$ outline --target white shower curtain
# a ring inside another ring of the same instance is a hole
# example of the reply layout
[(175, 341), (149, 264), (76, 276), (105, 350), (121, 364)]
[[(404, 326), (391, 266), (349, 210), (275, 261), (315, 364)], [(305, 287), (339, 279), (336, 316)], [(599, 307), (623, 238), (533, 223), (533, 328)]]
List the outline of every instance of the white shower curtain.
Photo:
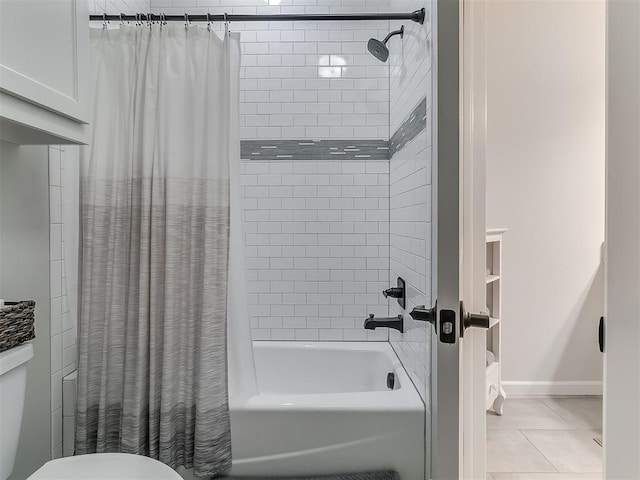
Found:
[(212, 476), (231, 466), (231, 446), (227, 380), (227, 293), (230, 223), (229, 163), (239, 161), (237, 138), (239, 63), (239, 37), (228, 35), (222, 40), (205, 28), (179, 25), (154, 25), (91, 30), (91, 55), (94, 109), (90, 145), (81, 152), (81, 229), (78, 391), (76, 453), (113, 452), (137, 453), (156, 458), (173, 467), (194, 467), (194, 476)]

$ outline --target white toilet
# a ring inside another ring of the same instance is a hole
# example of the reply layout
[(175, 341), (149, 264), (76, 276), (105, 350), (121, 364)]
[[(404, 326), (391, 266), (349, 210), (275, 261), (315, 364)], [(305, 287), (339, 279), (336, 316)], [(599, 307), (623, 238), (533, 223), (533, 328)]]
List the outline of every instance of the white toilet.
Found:
[(26, 386), (27, 363), (33, 356), (33, 345), (28, 343), (10, 349), (0, 353), (0, 426), (0, 446), (0, 480), (6, 480), (13, 470), (16, 456), (22, 421)]
[[(46, 463), (31, 476), (29, 480), (81, 480), (117, 479), (130, 480), (182, 480), (182, 477), (169, 467), (156, 460), (136, 455), (114, 453), (85, 455), (58, 459)], [(0, 480), (6, 480), (13, 470), (16, 456), (23, 414), (25, 395), (27, 362), (34, 356), (33, 347), (30, 342), (0, 353), (0, 426)]]
[(183, 480), (179, 474), (166, 465), (156, 460), (143, 456), (118, 453), (105, 453), (101, 454), (92, 454), (69, 457), (53, 460), (46, 463), (27, 479), (30, 480), (160, 480)]

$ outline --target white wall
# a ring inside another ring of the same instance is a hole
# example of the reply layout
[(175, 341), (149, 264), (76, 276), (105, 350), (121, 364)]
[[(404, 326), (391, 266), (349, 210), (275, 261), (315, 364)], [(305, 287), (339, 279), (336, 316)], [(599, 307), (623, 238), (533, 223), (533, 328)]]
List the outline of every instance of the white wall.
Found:
[(405, 39), (394, 38), (390, 42), (390, 86), (392, 134), (408, 119), (416, 106), (427, 96), (425, 129), (410, 142), (394, 154), (390, 162), (390, 284), (395, 286), (397, 277), (402, 277), (406, 281), (407, 305), (404, 312), (395, 300), (389, 302), (391, 315), (403, 314), (405, 321), (405, 333), (390, 331), (390, 340), (424, 401), (429, 403), (431, 325), (425, 322), (414, 321), (408, 313), (417, 305), (431, 305), (431, 131), (431, 16), (430, 3), (423, 0), (403, 0), (392, 4), (393, 11), (413, 11), (427, 6), (427, 18), (424, 25), (408, 22), (391, 22), (394, 30), (405, 24)]
[(426, 7), (426, 19), (424, 25), (408, 22), (391, 21), (391, 27), (394, 31), (404, 24), (406, 33), (401, 41), (397, 36), (390, 41), (390, 115), (391, 135), (399, 131), (409, 134), (404, 128), (426, 96), (426, 118), (422, 121), (423, 112), (417, 116), (421, 131), (411, 140), (393, 154), (389, 164), (390, 202), (390, 258), (389, 283), (394, 286), (398, 276), (406, 281), (406, 309), (402, 309), (394, 298), (389, 301), (389, 316), (401, 314), (404, 318), (405, 333), (389, 330), (389, 340), (425, 404), (425, 478), (430, 478), (431, 438), (431, 345), (433, 329), (430, 324), (413, 320), (409, 313), (415, 306), (422, 305), (432, 306), (431, 278), (432, 274), (431, 246), (432, 112), (432, 11), (431, 6), (434, 2), (427, 0), (389, 0), (389, 10), (394, 11), (412, 11)]
[(104, 13), (115, 14), (124, 13), (128, 14), (141, 13), (145, 13), (150, 11), (150, 4), (149, 0), (88, 0), (90, 14), (100, 14)]
[(50, 248), (51, 341), (51, 439), (52, 458), (62, 457), (63, 421), (62, 378), (76, 369), (77, 351), (76, 345), (77, 329), (77, 240), (79, 220), (78, 216), (79, 208), (77, 202), (73, 202), (78, 193), (78, 182), (72, 182), (78, 169), (78, 146), (50, 146), (48, 150), (49, 164)]
[(362, 328), (368, 314), (387, 316), (387, 302), (380, 292), (386, 288), (389, 269), (389, 162), (368, 160), (350, 161), (246, 161), (241, 164), (244, 202), (244, 223), (250, 308), (253, 340), (388, 340), (387, 328), (368, 332)]
[(27, 363), (27, 380), (25, 405), (17, 457), (11, 479), (22, 480), (51, 458), (50, 332), (49, 251), (49, 211), (48, 150), (46, 146), (20, 146), (0, 141), (0, 215), (2, 219), (0, 226), (1, 247), (0, 252), (0, 298), (11, 301), (32, 299), (36, 301), (35, 312), (35, 338), (32, 342), (35, 356)]
[(507, 382), (526, 382), (519, 389), (506, 385), (507, 392), (544, 392), (546, 387), (534, 382), (554, 382), (554, 393), (589, 393), (597, 390), (602, 377), (602, 362), (597, 343), (598, 318), (603, 314), (603, 272), (600, 250), (604, 232), (604, 1), (541, 0), (537, 1), (488, 1), (488, 89), (487, 226), (509, 228), (504, 238), (503, 297), (503, 379)]

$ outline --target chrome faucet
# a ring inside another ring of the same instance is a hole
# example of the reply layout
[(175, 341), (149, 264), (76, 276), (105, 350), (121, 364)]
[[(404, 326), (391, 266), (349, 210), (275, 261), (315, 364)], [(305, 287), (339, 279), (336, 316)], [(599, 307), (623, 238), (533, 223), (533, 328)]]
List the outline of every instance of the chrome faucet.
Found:
[(382, 318), (376, 319), (374, 314), (370, 314), (368, 318), (364, 321), (364, 329), (370, 330), (374, 330), (379, 327), (386, 327), (395, 329), (402, 333), (404, 332), (404, 319), (402, 315), (398, 315), (397, 317), (386, 318)]

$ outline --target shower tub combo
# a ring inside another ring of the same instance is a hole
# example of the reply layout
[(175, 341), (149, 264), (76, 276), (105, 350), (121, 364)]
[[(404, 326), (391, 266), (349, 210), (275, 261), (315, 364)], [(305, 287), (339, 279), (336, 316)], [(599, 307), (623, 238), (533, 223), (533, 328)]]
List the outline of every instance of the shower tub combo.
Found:
[(406, 480), (424, 479), (425, 437), (425, 406), (390, 345), (382, 342), (256, 342), (253, 346), (259, 394), (242, 402), (230, 399), (233, 461), (231, 475), (305, 475), (343, 473), (384, 470), (395, 470)]

